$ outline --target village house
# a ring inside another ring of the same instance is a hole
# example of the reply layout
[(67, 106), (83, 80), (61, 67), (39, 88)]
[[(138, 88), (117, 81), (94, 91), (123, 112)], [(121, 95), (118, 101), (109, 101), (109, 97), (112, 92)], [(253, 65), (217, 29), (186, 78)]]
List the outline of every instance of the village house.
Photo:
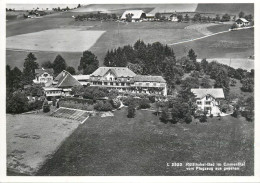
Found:
[(33, 83), (38, 84), (44, 84), (48, 82), (51, 82), (53, 79), (53, 73), (54, 73), (53, 69), (46, 69), (43, 68), (39, 69), (35, 69), (35, 80), (34, 78)]
[(150, 94), (167, 95), (167, 86), (166, 82), (163, 78), (162, 76), (153, 76), (141, 75), (137, 75), (127, 67), (100, 67), (90, 75), (89, 83), (90, 81), (90, 86), (96, 86), (105, 87), (109, 89), (115, 89), (121, 92), (143, 93)]
[(73, 86), (78, 86), (82, 85), (78, 80), (73, 77), (70, 73), (64, 70), (51, 82), (46, 83), (45, 87), (43, 87), (44, 92), (47, 97), (52, 97), (57, 96), (55, 97), (66, 96), (71, 96), (71, 90)]
[(240, 18), (235, 21), (237, 26), (240, 27), (244, 27), (249, 26), (250, 22), (248, 21), (244, 18)]
[(220, 108), (219, 107), (221, 100), (225, 99), (224, 93), (222, 88), (198, 88), (194, 89), (191, 89), (191, 92), (194, 93), (196, 99), (196, 103), (198, 108), (198, 110), (207, 111), (208, 113), (213, 115), (216, 116), (219, 114), (221, 114)]
[(125, 11), (121, 17), (121, 20), (126, 20), (128, 14), (130, 14), (132, 17), (132, 22), (137, 22), (141, 21), (141, 20), (146, 18), (146, 13), (144, 11), (140, 10), (129, 10)]

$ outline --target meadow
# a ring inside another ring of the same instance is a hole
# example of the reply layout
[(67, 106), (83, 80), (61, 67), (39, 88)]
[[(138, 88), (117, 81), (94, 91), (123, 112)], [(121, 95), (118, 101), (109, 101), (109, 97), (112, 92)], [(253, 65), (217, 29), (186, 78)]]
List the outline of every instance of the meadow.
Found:
[[(102, 175), (106, 176), (111, 175), (134, 175), (138, 176), (151, 175), (254, 175), (253, 164), (254, 155), (253, 151), (254, 137), (254, 127), (253, 123), (247, 122), (242, 118), (237, 119), (230, 116), (223, 117), (219, 121), (217, 117), (212, 118), (208, 118), (208, 122), (204, 123), (193, 122), (189, 124), (163, 124), (151, 111), (137, 110), (135, 118), (127, 118), (127, 109), (124, 108), (115, 112), (115, 116), (106, 118), (96, 117), (91, 117), (67, 139), (55, 154), (39, 171), (36, 175), (42, 175), (59, 176), (70, 175), (87, 176)], [(185, 166), (181, 167), (175, 167), (167, 166), (167, 163), (177, 162), (185, 164), (186, 162), (203, 163), (207, 162), (214, 163), (218, 162), (222, 163), (227, 162), (245, 162), (247, 164), (238, 171), (188, 171)]]
[(78, 126), (79, 122), (67, 119), (56, 118), (46, 115), (40, 114), (27, 114), (11, 115), (7, 114), (6, 118), (7, 132), (7, 167), (8, 171), (14, 173), (14, 172), (32, 175), (36, 173), (41, 166), (46, 162), (59, 147), (62, 143)]

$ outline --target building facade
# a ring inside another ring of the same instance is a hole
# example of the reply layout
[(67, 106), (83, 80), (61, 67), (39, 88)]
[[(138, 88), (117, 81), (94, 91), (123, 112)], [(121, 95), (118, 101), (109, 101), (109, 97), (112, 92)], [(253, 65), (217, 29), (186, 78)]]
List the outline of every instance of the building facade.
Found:
[(163, 78), (162, 76), (155, 76), (137, 75), (127, 67), (99, 67), (97, 70), (90, 75), (89, 80), (90, 86), (94, 86), (105, 87), (109, 89), (115, 89), (121, 92), (143, 93), (150, 94), (164, 95), (165, 97), (167, 94), (167, 86), (166, 82)]
[(244, 18), (240, 18), (235, 21), (237, 26), (240, 27), (244, 27), (249, 26), (250, 22), (248, 21)]
[(54, 73), (53, 69), (47, 69), (41, 68), (43, 69), (35, 69), (35, 79), (32, 81), (36, 84), (46, 84), (47, 82), (51, 82), (53, 79), (53, 73)]
[(197, 103), (198, 110), (206, 111), (209, 113), (207, 114), (212, 114), (215, 116), (222, 113), (219, 107), (221, 100), (225, 99), (224, 93), (222, 88), (206, 88), (200, 89), (202, 88), (198, 88), (196, 89), (191, 89), (191, 92), (193, 92), (195, 96), (196, 100), (196, 105)]

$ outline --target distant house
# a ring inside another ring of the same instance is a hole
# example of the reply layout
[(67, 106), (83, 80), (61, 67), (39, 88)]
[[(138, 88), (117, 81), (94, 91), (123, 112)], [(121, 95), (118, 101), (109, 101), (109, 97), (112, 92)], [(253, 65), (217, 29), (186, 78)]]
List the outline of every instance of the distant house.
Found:
[(153, 20), (154, 20), (155, 16), (154, 14), (146, 14), (146, 19), (150, 21)]
[(137, 22), (141, 20), (146, 18), (146, 13), (144, 11), (140, 10), (129, 10), (125, 11), (121, 17), (121, 20), (126, 20), (128, 14), (132, 15), (132, 22)]
[(220, 101), (223, 99), (225, 99), (224, 93), (222, 88), (199, 88), (195, 89), (191, 89), (191, 92), (194, 93), (196, 100), (196, 102), (198, 109), (205, 111), (206, 111), (210, 114), (212, 114), (215, 116), (221, 113), (220, 108), (219, 110)]
[(244, 18), (240, 18), (235, 21), (238, 27), (244, 27), (249, 26), (250, 22), (248, 21)]
[(40, 84), (42, 83), (44, 84), (53, 80), (53, 73), (54, 73), (53, 69), (47, 69), (41, 68), (43, 69), (35, 69), (35, 79), (32, 81), (36, 84)]
[(44, 89), (44, 92), (47, 97), (56, 96), (71, 96), (71, 90), (73, 86), (79, 86), (83, 85), (68, 72), (64, 70), (51, 82), (46, 83), (46, 87), (42, 88)]
[(174, 13), (170, 16), (170, 20), (174, 22), (178, 22), (177, 14), (175, 13)]

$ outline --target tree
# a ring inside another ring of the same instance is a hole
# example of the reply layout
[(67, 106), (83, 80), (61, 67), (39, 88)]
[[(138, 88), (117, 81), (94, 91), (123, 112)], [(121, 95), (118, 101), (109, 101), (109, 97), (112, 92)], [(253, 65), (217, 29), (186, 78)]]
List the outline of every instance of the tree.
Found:
[(47, 100), (45, 99), (44, 103), (43, 101), (43, 106), (42, 106), (44, 114), (45, 113), (46, 113), (50, 111), (50, 105), (49, 105)]
[(66, 72), (67, 70), (70, 74), (75, 75), (76, 73), (75, 69), (74, 68), (74, 67), (69, 66), (66, 68)]
[(201, 21), (201, 15), (198, 13), (196, 13), (193, 18), (193, 20), (194, 22)]
[(46, 61), (42, 63), (41, 67), (46, 69), (51, 68), (53, 67), (52, 63), (50, 61)]
[(215, 19), (216, 21), (220, 21), (220, 16), (217, 14)]
[(182, 22), (183, 20), (183, 15), (179, 14), (180, 15), (177, 15), (178, 22)]
[(223, 89), (226, 95), (227, 94), (228, 94), (230, 87), (229, 88), (230, 79), (228, 75), (228, 73), (226, 69), (224, 68), (219, 68), (219, 70), (216, 76), (215, 81), (215, 87), (218, 88), (223, 88)]
[(184, 90), (190, 90), (192, 88), (199, 88), (199, 82), (198, 78), (191, 77), (187, 77), (186, 79), (182, 81), (182, 85), (181, 85)]
[(78, 66), (78, 70), (81, 71), (83, 71), (83, 74), (90, 74), (94, 72), (99, 66), (99, 60), (98, 62), (97, 58), (92, 52), (88, 51), (84, 51), (83, 54), (83, 55), (80, 60), (80, 65)]
[(201, 87), (204, 88), (211, 88), (212, 87), (210, 83), (210, 79), (209, 76), (206, 76), (202, 78), (201, 83)]
[(194, 50), (192, 49), (190, 49), (188, 53), (188, 57), (191, 58), (189, 59), (195, 62), (197, 58), (197, 55), (196, 55)]
[(250, 14), (248, 15), (246, 15), (245, 18), (247, 20), (250, 22), (252, 22), (253, 18), (254, 17)]
[(253, 92), (254, 90), (254, 78), (246, 78), (241, 80), (242, 85), (241, 90), (245, 92)]
[(231, 29), (239, 28), (238, 27), (238, 26), (235, 22), (233, 25), (232, 23)]
[(132, 100), (129, 104), (128, 108), (128, 112), (127, 117), (130, 118), (134, 118), (135, 114), (135, 106), (133, 101)]
[(161, 114), (160, 119), (163, 123), (167, 123), (169, 120), (169, 116), (170, 118), (169, 114), (169, 110), (167, 106), (166, 106), (162, 108), (162, 110)]
[(22, 77), (23, 73), (21, 72), (19, 68), (15, 67), (11, 72), (12, 82), (12, 87), (15, 91), (16, 90), (20, 88), (22, 88)]
[(54, 76), (55, 75), (57, 75), (64, 70), (66, 70), (67, 66), (66, 62), (65, 61), (61, 55), (57, 55), (53, 63)]
[(80, 8), (81, 6), (82, 5), (78, 4), (77, 8)]
[(239, 18), (244, 18), (245, 14), (242, 10), (239, 14)]
[(187, 13), (184, 18), (185, 23), (186, 22), (189, 22), (190, 20), (190, 18)]
[(228, 15), (227, 13), (223, 15), (221, 21), (224, 22), (230, 21), (230, 15)]
[(18, 90), (13, 93), (8, 95), (7, 97), (6, 106), (6, 112), (8, 113), (17, 114), (22, 113), (28, 111), (28, 100), (24, 92), (22, 92)]
[(155, 12), (155, 19), (160, 20), (161, 18), (161, 14), (157, 12), (156, 14)]
[(133, 14), (128, 13), (127, 15), (126, 13), (126, 21), (128, 22), (132, 22), (132, 20)]
[(203, 60), (202, 58), (201, 64), (202, 70), (203, 68), (204, 73), (206, 73), (208, 65), (208, 63), (205, 57)]
[(29, 53), (25, 59), (23, 73), (23, 83), (26, 84), (31, 84), (33, 80), (35, 77), (35, 69), (38, 69), (38, 63), (36, 61), (37, 59), (34, 54), (30, 53)]

